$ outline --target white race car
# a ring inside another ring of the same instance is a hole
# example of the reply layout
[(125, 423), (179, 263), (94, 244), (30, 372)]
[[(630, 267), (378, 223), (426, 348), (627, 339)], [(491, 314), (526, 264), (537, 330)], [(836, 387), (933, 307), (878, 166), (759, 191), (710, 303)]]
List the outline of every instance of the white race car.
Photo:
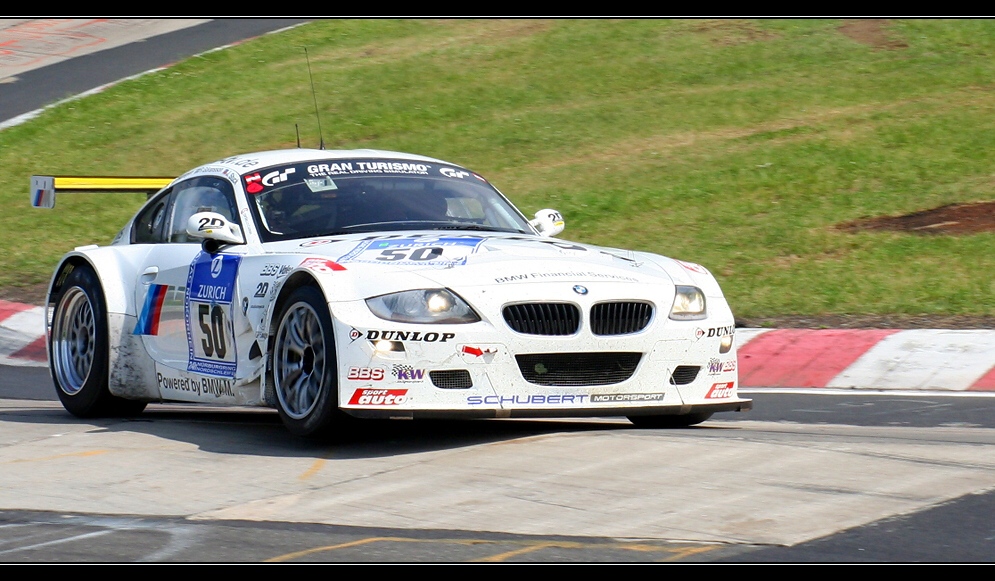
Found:
[(276, 408), (288, 431), (307, 438), (339, 433), (357, 418), (478, 418), (626, 416), (637, 427), (682, 427), (698, 424), (717, 412), (750, 410), (753, 401), (739, 397), (734, 317), (716, 280), (703, 266), (654, 254), (587, 245), (556, 239), (565, 224), (556, 210), (540, 210), (530, 221), (486, 179), (462, 166), (423, 156), (378, 150), (291, 149), (238, 155), (204, 165), (175, 178), (104, 178), (33, 176), (31, 198), (35, 207), (53, 207), (59, 190), (150, 190), (149, 199), (109, 245), (78, 247), (59, 260), (49, 287), (48, 355), (54, 384), (64, 408), (78, 417), (137, 415), (150, 403), (180, 402)]

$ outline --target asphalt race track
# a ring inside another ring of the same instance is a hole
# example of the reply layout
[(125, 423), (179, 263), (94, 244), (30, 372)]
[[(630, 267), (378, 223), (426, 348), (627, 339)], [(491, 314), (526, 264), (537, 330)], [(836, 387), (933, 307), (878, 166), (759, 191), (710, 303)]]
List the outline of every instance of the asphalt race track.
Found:
[[(995, 481), (995, 399), (957, 396), (808, 395), (759, 393), (751, 413), (719, 415), (697, 427), (683, 430), (638, 430), (619, 418), (566, 421), (373, 422), (342, 442), (312, 443), (289, 436), (274, 412), (153, 405), (136, 420), (81, 421), (68, 415), (55, 400), (0, 399), (0, 560), (12, 562), (673, 562), (677, 563), (758, 562), (990, 562), (993, 554), (992, 486)], [(43, 369), (35, 369), (38, 390), (52, 390)]]
[(91, 91), (126, 78), (169, 65), (184, 58), (302, 23), (308, 19), (91, 19), (0, 19), (0, 126), (53, 103)]

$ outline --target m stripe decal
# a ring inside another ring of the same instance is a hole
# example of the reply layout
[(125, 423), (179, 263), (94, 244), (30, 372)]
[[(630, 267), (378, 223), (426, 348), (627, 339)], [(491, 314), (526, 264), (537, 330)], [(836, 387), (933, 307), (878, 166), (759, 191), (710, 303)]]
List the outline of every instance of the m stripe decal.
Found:
[(164, 302), (168, 289), (168, 285), (151, 284), (149, 288), (142, 311), (133, 333), (137, 335), (157, 335), (163, 302)]

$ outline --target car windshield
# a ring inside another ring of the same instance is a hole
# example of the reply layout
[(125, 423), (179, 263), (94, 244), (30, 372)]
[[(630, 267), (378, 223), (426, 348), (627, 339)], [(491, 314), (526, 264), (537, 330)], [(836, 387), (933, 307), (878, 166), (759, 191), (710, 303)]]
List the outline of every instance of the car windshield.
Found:
[[(382, 171), (379, 175), (365, 169), (374, 167), (374, 161), (296, 165), (243, 176), (246, 189), (254, 203), (264, 242), (365, 232), (424, 229), (433, 230), (455, 230), (462, 229), (533, 234), (526, 218), (501, 194), (481, 178), (457, 168), (424, 164), (392, 164), (429, 168), (422, 172), (394, 175)], [(349, 165), (355, 171), (326, 171), (330, 165), (338, 167)]]

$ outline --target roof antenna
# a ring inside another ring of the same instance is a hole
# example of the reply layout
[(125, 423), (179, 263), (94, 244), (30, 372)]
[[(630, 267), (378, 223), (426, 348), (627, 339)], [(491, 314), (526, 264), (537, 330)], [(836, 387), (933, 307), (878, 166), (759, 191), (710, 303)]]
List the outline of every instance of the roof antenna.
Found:
[(321, 127), (320, 120), (313, 81), (309, 59), (306, 46), (304, 48), (312, 91), (319, 134), (319, 149), (324, 150), (325, 148)]
[(299, 126), (296, 122), (295, 125), (295, 130), (297, 141), (297, 148), (299, 149), (301, 148), (300, 135), (299, 130)]

